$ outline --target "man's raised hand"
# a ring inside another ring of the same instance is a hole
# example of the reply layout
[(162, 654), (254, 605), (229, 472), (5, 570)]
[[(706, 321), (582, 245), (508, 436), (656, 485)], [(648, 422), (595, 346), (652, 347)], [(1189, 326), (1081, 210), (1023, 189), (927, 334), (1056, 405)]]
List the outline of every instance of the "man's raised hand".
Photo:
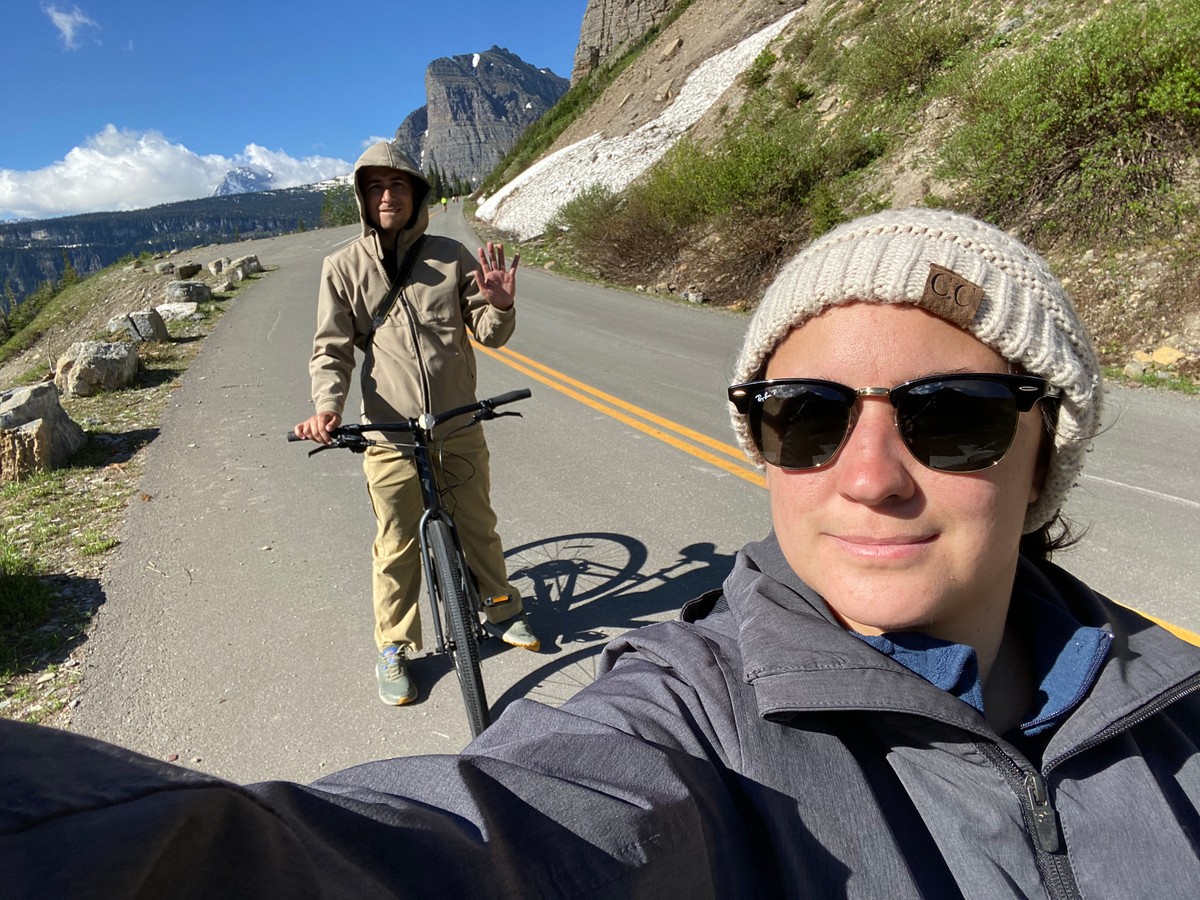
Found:
[(490, 304), (498, 309), (505, 310), (511, 308), (515, 302), (516, 284), (516, 273), (520, 258), (519, 252), (513, 255), (511, 268), (505, 268), (504, 244), (495, 245), (490, 240), (485, 247), (480, 247), (478, 252), (480, 267), (476, 274), (476, 282), (484, 299)]

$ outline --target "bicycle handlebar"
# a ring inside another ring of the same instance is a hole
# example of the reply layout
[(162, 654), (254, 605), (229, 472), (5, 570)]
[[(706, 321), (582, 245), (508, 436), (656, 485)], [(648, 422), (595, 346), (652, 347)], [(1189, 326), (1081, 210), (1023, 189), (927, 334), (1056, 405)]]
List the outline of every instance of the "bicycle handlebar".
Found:
[[(432, 431), (433, 427), (458, 416), (473, 413), (486, 417), (497, 407), (531, 397), (531, 389), (523, 388), (452, 409), (433, 416), (433, 425), (425, 430)], [(373, 431), (389, 432), (406, 431), (411, 433), (418, 426), (417, 419), (404, 422), (376, 423), (363, 424), (359, 423), (343, 424), (333, 431), (335, 435), (350, 435), (361, 436), (364, 432)], [(296, 435), (294, 431), (289, 431), (286, 436), (289, 442), (306, 440)]]

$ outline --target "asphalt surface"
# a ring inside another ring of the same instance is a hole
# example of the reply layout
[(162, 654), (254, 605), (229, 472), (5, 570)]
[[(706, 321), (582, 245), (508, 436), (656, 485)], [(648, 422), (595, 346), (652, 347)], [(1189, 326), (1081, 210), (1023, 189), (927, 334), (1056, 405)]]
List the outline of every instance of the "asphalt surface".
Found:
[[(86, 655), (85, 686), (72, 728), (154, 756), (244, 782), (275, 778), (309, 781), (336, 769), (381, 757), (459, 751), (469, 738), (457, 682), (445, 658), (428, 654), (412, 665), (421, 693), (413, 707), (385, 708), (375, 694), (369, 568), (373, 524), (359, 459), (345, 452), (306, 456), (307, 445), (286, 443), (283, 435), (310, 411), (307, 371), (321, 258), (358, 232), (344, 227), (219, 248), (219, 256), (253, 251), (272, 272), (238, 294), (185, 376), (148, 455), (143, 481), (104, 582), (105, 596)], [(739, 547), (768, 529), (767, 496), (732, 448), (722, 391), (746, 320), (707, 309), (583, 285), (526, 267), (519, 274), (517, 333), (505, 350), (478, 354), (481, 397), (529, 386), (521, 416), (489, 423), (494, 500), (513, 575), (544, 645), (537, 654), (484, 642), (484, 677), (495, 714), (520, 695), (558, 704), (593, 678), (596, 654), (605, 641), (630, 627), (673, 616), (683, 602), (720, 583)], [(1193, 399), (1142, 391), (1113, 390), (1109, 422), (1067, 510), (1091, 530), (1082, 545), (1057, 561), (1121, 601), (1199, 632), (1197, 540), (1200, 536), (1200, 405)], [(430, 227), (477, 245), (454, 205)]]

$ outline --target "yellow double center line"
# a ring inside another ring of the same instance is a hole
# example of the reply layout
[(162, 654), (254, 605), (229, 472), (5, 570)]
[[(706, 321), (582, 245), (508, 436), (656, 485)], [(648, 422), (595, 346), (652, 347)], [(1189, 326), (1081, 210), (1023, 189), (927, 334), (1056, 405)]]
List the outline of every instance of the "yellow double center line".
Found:
[(763, 474), (751, 467), (739, 448), (718, 441), (599, 390), (507, 348), (491, 349), (475, 343), (474, 348), (537, 381), (589, 407), (714, 466), (760, 487), (766, 487)]

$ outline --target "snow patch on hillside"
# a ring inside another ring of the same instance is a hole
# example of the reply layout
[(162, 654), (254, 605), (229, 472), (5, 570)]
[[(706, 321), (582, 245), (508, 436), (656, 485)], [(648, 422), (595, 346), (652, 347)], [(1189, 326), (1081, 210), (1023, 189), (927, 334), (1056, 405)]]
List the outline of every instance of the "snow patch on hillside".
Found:
[(481, 204), (476, 212), (479, 218), (524, 240), (540, 235), (556, 210), (597, 183), (618, 192), (657, 162), (681, 136), (707, 112), (769, 43), (778, 36), (799, 11), (792, 12), (733, 47), (706, 60), (689, 75), (674, 103), (657, 118), (625, 136), (606, 138), (596, 133), (539, 161)]

